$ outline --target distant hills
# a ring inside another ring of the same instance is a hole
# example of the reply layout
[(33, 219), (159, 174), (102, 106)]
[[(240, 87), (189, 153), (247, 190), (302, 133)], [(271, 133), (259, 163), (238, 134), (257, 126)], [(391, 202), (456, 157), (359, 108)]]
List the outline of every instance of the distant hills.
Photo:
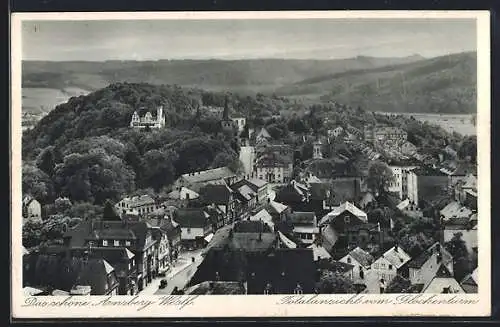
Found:
[(461, 53), (403, 64), (367, 69), (352, 70), (344, 72), (327, 74), (318, 76), (279, 88), (274, 92), (280, 96), (298, 96), (319, 97), (324, 100), (332, 100), (354, 106), (360, 106), (370, 111), (404, 112), (419, 113), (476, 113), (476, 53)]
[(69, 88), (76, 88), (90, 92), (116, 82), (163, 84), (176, 84), (181, 86), (196, 87), (214, 91), (227, 90), (244, 94), (253, 94), (257, 92), (290, 97), (305, 97), (317, 100), (333, 100), (353, 106), (360, 105), (371, 111), (438, 112), (441, 107), (446, 105), (444, 112), (462, 113), (475, 111), (475, 53), (465, 53), (440, 58), (426, 59), (419, 55), (400, 58), (381, 58), (362, 56), (347, 59), (325, 60), (296, 60), (274, 59), (230, 60), (185, 60), (72, 62), (24, 61), (22, 74), (23, 88), (29, 91), (42, 89), (65, 90)]

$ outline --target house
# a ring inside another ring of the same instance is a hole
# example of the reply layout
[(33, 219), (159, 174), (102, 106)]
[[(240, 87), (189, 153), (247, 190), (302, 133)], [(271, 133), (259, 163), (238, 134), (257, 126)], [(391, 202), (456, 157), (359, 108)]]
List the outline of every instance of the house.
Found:
[(22, 205), (23, 205), (22, 209), (23, 217), (26, 221), (41, 221), (42, 219), (41, 208), (41, 204), (34, 198), (30, 195), (25, 195), (23, 198)]
[(431, 281), (423, 288), (422, 293), (438, 294), (449, 293), (466, 293), (457, 281), (452, 275), (452, 274), (444, 264), (440, 264), (438, 269)]
[(464, 277), (460, 284), (465, 293), (478, 293), (478, 270), (477, 268), (471, 273)]
[(454, 170), (446, 172), (449, 177), (449, 186), (452, 187), (458, 182), (467, 179), (469, 175), (477, 176), (477, 164), (476, 164), (469, 162), (464, 161), (461, 161), (457, 162), (456, 167)]
[(373, 263), (374, 259), (370, 254), (359, 247), (357, 247), (350, 251), (346, 256), (342, 257), (339, 261), (345, 263), (353, 265), (353, 276), (355, 281), (359, 280), (363, 280), (365, 272), (371, 268), (371, 264)]
[(268, 205), (265, 207), (267, 211), (272, 217), (274, 222), (281, 222), (285, 221), (286, 218), (289, 213), (291, 213), (291, 209), (290, 207), (278, 202), (273, 201), (269, 201)]
[(464, 241), (468, 251), (471, 253), (477, 251), (478, 247), (478, 239), (477, 222), (472, 221), (468, 218), (456, 218), (458, 219), (453, 219), (447, 222), (445, 222), (443, 232), (443, 240), (445, 243), (449, 241), (455, 237), (455, 235), (459, 234), (461, 239)]
[[(228, 221), (233, 221), (236, 219), (235, 206), (235, 192), (226, 184), (220, 184), (218, 185), (210, 184), (203, 186), (200, 190), (200, 198), (201, 202), (205, 205), (212, 205), (218, 208), (224, 215), (224, 223)], [(246, 196), (250, 197), (253, 192), (249, 187), (246, 191), (250, 191), (250, 193), (243, 191)]]
[(361, 194), (363, 187), (361, 177), (356, 177), (343, 176), (339, 177), (336, 177), (330, 181), (332, 187), (331, 194), (332, 197), (330, 201), (331, 206), (339, 206), (345, 202), (357, 202), (361, 198)]
[(229, 167), (225, 167), (218, 168), (195, 172), (187, 173), (180, 176), (175, 182), (173, 188), (179, 190), (183, 187), (185, 187), (193, 191), (198, 193), (201, 187), (205, 185), (212, 184), (225, 184), (230, 185), (236, 182), (239, 178)]
[(250, 186), (245, 183), (240, 183), (246, 180), (242, 180), (242, 181), (231, 186), (232, 191), (233, 190), (235, 198), (241, 203), (241, 210), (243, 214), (256, 207), (257, 203), (257, 194)]
[(469, 218), (472, 214), (472, 210), (466, 207), (461, 205), (459, 202), (455, 201), (451, 202), (447, 205), (441, 210), (440, 211), (440, 216), (442, 220), (447, 221), (455, 219), (465, 218)]
[(333, 209), (334, 205), (334, 200), (333, 202), (334, 197), (333, 188), (331, 183), (326, 183), (321, 182), (317, 183), (309, 183), (310, 201), (311, 207), (318, 216), (322, 216)]
[(257, 144), (271, 140), (272, 138), (268, 131), (263, 127), (259, 131), (256, 135), (256, 142)]
[(90, 220), (88, 221), (83, 221), (72, 229), (70, 229), (63, 234), (64, 244), (67, 248), (94, 247), (113, 247), (117, 248), (124, 247), (128, 249), (134, 254), (138, 272), (137, 276), (138, 290), (141, 291), (145, 286), (149, 284), (156, 275), (157, 269), (157, 265), (156, 242), (153, 238), (151, 225), (144, 221), (114, 220)]
[(309, 192), (307, 187), (297, 182), (292, 180), (291, 182), (281, 187), (277, 190), (276, 195), (274, 201), (288, 206), (295, 210), (299, 211), (304, 209), (308, 207), (309, 197)]
[(325, 270), (332, 272), (336, 274), (339, 274), (347, 278), (352, 281), (354, 280), (354, 275), (353, 271), (354, 265), (334, 260), (330, 258), (323, 258), (325, 259), (320, 259), (316, 261), (316, 265), (318, 269)]
[(23, 259), (23, 287), (27, 286), (42, 289), (48, 290), (49, 294), (54, 290), (62, 290), (74, 295), (118, 295), (119, 284), (115, 270), (105, 259), (90, 257), (81, 258), (68, 256), (64, 249), (59, 249), (55, 251), (43, 252), (33, 252), (28, 257)]
[(247, 180), (246, 184), (257, 194), (257, 199), (256, 197), (257, 204), (261, 205), (267, 203), (268, 199), (268, 183), (264, 180), (254, 178)]
[(349, 202), (344, 202), (343, 204), (335, 208), (321, 219), (319, 225), (324, 225), (331, 224), (335, 230), (341, 233), (345, 231), (346, 227), (354, 225), (363, 224), (368, 222), (367, 214), (353, 204)]
[(477, 210), (477, 179), (474, 175), (470, 174), (463, 179), (457, 182), (454, 186), (454, 190), (455, 200), (459, 202), (465, 206), (469, 207), (470, 209)]
[(398, 198), (402, 201), (408, 197), (408, 175), (411, 170), (418, 168), (418, 166), (415, 162), (409, 161), (389, 161), (389, 166), (392, 171), (393, 175), (393, 179), (390, 183), (388, 189), (389, 192), (397, 194)]
[(132, 128), (139, 128), (137, 129), (150, 128), (157, 129), (165, 127), (165, 117), (162, 105), (157, 108), (155, 119), (149, 111), (143, 116), (139, 116), (138, 112), (134, 111), (129, 125)]
[(239, 134), (243, 132), (244, 129), (246, 124), (246, 118), (242, 117), (232, 117), (231, 119)]
[(239, 282), (233, 281), (206, 281), (188, 288), (184, 292), (185, 295), (242, 295), (246, 294), (246, 290), (243, 284)]
[(167, 195), (169, 199), (190, 200), (199, 198), (199, 193), (196, 192), (184, 186), (179, 189), (175, 189), (169, 193)]
[[(166, 240), (168, 243), (168, 248), (169, 252), (168, 255), (164, 253), (157, 255), (163, 258), (163, 262), (159, 262), (159, 266), (163, 266), (166, 270), (170, 264), (177, 259), (179, 253), (181, 249), (181, 233), (182, 233), (180, 225), (173, 220), (169, 214), (165, 214), (165, 211), (163, 210), (156, 215), (147, 219), (147, 222), (151, 225), (153, 230), (159, 230), (163, 239), (166, 235)], [(158, 240), (158, 235), (157, 233), (155, 239)], [(167, 247), (166, 243), (163, 247)], [(162, 269), (160, 268), (160, 274)]]
[(255, 214), (249, 217), (249, 220), (252, 221), (261, 221), (265, 223), (271, 227), (273, 229), (274, 229), (274, 225), (273, 218), (268, 212), (266, 209), (262, 209)]
[(174, 211), (173, 219), (181, 228), (181, 240), (184, 245), (191, 248), (200, 247), (204, 245), (206, 237), (213, 233), (213, 228), (210, 216), (203, 208), (182, 208)]
[(449, 272), (453, 274), (453, 258), (449, 252), (438, 242), (436, 242), (422, 253), (422, 254), (408, 262), (408, 270), (410, 282), (414, 285), (420, 285), (424, 290), (436, 275), (441, 265), (443, 265), (447, 268)]
[(294, 212), (289, 215), (289, 220), (293, 227), (293, 232), (296, 238), (300, 239), (302, 243), (307, 244), (312, 244), (316, 236), (319, 232), (319, 229), (317, 225), (317, 220), (316, 216), (314, 212)]
[(402, 129), (397, 127), (383, 126), (365, 126), (363, 135), (365, 141), (371, 143), (383, 141), (406, 141), (407, 137), (407, 133)]
[(446, 192), (448, 187), (448, 176), (439, 170), (428, 166), (423, 166), (412, 170), (408, 174), (408, 198), (412, 204), (422, 207), (422, 202), (432, 202), (437, 197)]
[(319, 261), (325, 259), (330, 259), (331, 257), (330, 253), (320, 244), (314, 243), (307, 247), (310, 248), (313, 250), (313, 257), (315, 261)]
[(292, 177), (293, 167), (293, 162), (291, 157), (282, 155), (276, 152), (272, 152), (261, 155), (257, 158), (254, 167), (257, 178), (263, 180), (267, 181), (269, 183), (286, 183), (290, 181)]
[(121, 200), (115, 204), (115, 208), (120, 215), (133, 214), (142, 215), (146, 215), (151, 213), (159, 208), (159, 206), (153, 198), (149, 195), (139, 195), (141, 196), (126, 197)]
[(137, 265), (135, 260), (135, 256), (131, 251), (124, 247), (84, 247), (82, 248), (73, 248), (68, 252), (72, 258), (84, 258), (103, 259), (112, 266), (119, 284), (118, 289), (118, 295), (133, 295), (138, 293), (137, 284)]
[(411, 258), (404, 250), (395, 245), (384, 253), (383, 255), (372, 263), (371, 268), (373, 271), (377, 273), (379, 279), (383, 279), (388, 284), (394, 277), (402, 272), (402, 268)]

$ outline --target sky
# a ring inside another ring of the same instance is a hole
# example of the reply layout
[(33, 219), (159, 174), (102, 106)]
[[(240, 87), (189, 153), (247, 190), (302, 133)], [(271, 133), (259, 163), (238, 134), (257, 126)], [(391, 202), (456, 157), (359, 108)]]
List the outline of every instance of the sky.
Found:
[(23, 60), (41, 60), (60, 61), (83, 60), (89, 61), (122, 60), (197, 59), (244, 59), (267, 58), (302, 59), (333, 59), (354, 57), (360, 55), (382, 57), (401, 57), (418, 54), (428, 58), (453, 53), (476, 50), (476, 25), (473, 19), (407, 19), (403, 20), (335, 19), (258, 20), (165, 20), (147, 21), (143, 20), (111, 21), (24, 21), (22, 28), (22, 46)]

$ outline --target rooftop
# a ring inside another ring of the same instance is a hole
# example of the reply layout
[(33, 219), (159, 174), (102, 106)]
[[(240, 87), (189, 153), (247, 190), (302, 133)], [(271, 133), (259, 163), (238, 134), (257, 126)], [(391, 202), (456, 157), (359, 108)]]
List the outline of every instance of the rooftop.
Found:
[(173, 217), (174, 221), (182, 227), (199, 228), (203, 228), (208, 224), (209, 220), (209, 215), (205, 212), (203, 208), (182, 208), (175, 211)]
[(367, 222), (367, 215), (365, 212), (358, 208), (353, 204), (349, 202), (344, 202), (343, 204), (335, 208), (329, 213), (322, 218), (319, 224), (322, 225), (326, 224), (330, 222), (338, 216), (347, 211), (364, 221)]
[(181, 177), (189, 183), (201, 183), (228, 178), (236, 176), (230, 168), (225, 167), (218, 168), (190, 173), (183, 174)]
[(230, 200), (231, 196), (233, 192), (226, 184), (222, 184), (216, 185), (210, 184), (202, 187), (199, 192), (201, 200), (206, 203), (211, 204), (223, 205), (227, 204)]
[(410, 268), (413, 268), (418, 269), (422, 267), (432, 256), (432, 255), (438, 251), (440, 252), (442, 257), (442, 261), (441, 262), (445, 264), (453, 260), (453, 258), (449, 252), (445, 250), (443, 246), (438, 242), (436, 242), (417, 257), (411, 260), (408, 264)]
[(398, 269), (411, 260), (411, 259), (410, 255), (405, 252), (402, 248), (398, 247), (392, 247), (383, 254), (383, 257), (389, 261), (392, 265)]
[(373, 256), (359, 247), (357, 247), (348, 253), (353, 258), (363, 266), (365, 267), (369, 267), (374, 260)]
[(294, 212), (289, 215), (289, 218), (292, 224), (311, 224), (316, 225), (316, 216), (314, 212)]
[(242, 284), (238, 282), (224, 281), (206, 281), (188, 288), (185, 292), (185, 294), (190, 295), (237, 295), (246, 294), (245, 288)]

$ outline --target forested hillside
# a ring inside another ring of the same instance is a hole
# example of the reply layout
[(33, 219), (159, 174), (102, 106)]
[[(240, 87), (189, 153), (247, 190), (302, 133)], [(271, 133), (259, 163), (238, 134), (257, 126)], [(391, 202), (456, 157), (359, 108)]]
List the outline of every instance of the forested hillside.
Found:
[(333, 100), (353, 106), (361, 106), (371, 111), (394, 112), (423, 113), (476, 113), (476, 74), (477, 70), (476, 53), (461, 53), (452, 55), (429, 59), (406, 64), (370, 69), (355, 70), (318, 76), (289, 85), (276, 90), (276, 94), (283, 96), (299, 96), (316, 97), (326, 100)]

